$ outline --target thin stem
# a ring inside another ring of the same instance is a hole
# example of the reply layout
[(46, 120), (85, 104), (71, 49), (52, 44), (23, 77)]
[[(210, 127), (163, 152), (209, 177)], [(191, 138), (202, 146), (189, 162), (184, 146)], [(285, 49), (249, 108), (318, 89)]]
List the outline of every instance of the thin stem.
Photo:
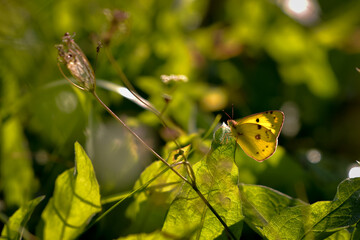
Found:
[[(25, 239), (32, 240), (38, 240), (38, 238), (34, 235), (29, 232), (25, 227), (21, 226), (20, 225), (19, 229), (15, 230), (17, 231), (19, 235), (19, 239), (21, 239), (24, 237)], [(1, 222), (5, 225), (3, 229), (3, 230), (6, 229), (7, 231), (7, 236), (3, 237), (3, 234), (0, 238), (1, 239), (10, 239), (10, 237), (9, 237), (11, 232), (10, 227), (8, 224), (9, 218), (2, 212), (0, 212), (0, 222)]]
[[(186, 159), (185, 154), (182, 154), (185, 160), (183, 163), (186, 167), (186, 169), (191, 180), (191, 182), (183, 176), (176, 170), (166, 161), (154, 150), (144, 141), (131, 129), (105, 104), (102, 101), (97, 95), (94, 88), (88, 92), (92, 93), (96, 100), (118, 121), (139, 141), (157, 158), (160, 160), (170, 169), (183, 180), (191, 186), (203, 201), (215, 215), (224, 227), (229, 238), (229, 240), (231, 236), (233, 239), (237, 239), (235, 237), (226, 224), (215, 210), (210, 204), (197, 187), (196, 182), (195, 175), (192, 168), (190, 164)], [(63, 75), (71, 84), (80, 89), (86, 91), (85, 89), (77, 85), (68, 79), (63, 72), (59, 64), (58, 66), (60, 70)], [(105, 215), (115, 207), (120, 204), (121, 200), (105, 213)], [(157, 114), (163, 123), (166, 128), (166, 124), (160, 116)], [(180, 148), (179, 144), (175, 140), (175, 144)], [(96, 222), (101, 219), (97, 219), (91, 226)], [(138, 95), (132, 93), (136, 96)]]
[[(67, 51), (71, 52), (75, 55), (78, 55), (82, 69), (85, 67), (86, 73), (85, 80), (83, 74), (77, 69), (70, 68), (67, 64), (68, 69), (72, 74), (84, 87), (71, 81), (66, 76), (63, 72), (58, 61), (59, 69), (63, 76), (74, 86), (82, 90), (92, 93), (96, 100), (118, 121), (139, 141), (157, 158), (165, 164), (170, 169), (183, 180), (190, 185), (223, 225), (229, 238), (237, 239), (235, 237), (226, 224), (202, 194), (197, 186), (194, 172), (190, 164), (187, 160), (185, 155), (181, 150), (181, 154), (185, 160), (184, 162), (190, 181), (181, 174), (166, 161), (144, 141), (130, 128), (105, 104), (102, 101), (97, 95), (95, 91), (95, 75), (86, 57), (78, 46), (69, 34), (65, 34), (63, 41), (66, 40), (69, 49)], [(118, 72), (118, 73), (122, 80), (129, 90), (136, 98), (150, 109), (156, 114), (164, 126), (168, 127), (161, 113), (151, 105), (141, 99), (117, 63), (110, 51), (106, 47), (106, 52), (110, 60)], [(62, 44), (58, 46), (59, 55), (64, 61), (65, 54)], [(121, 200), (96, 220), (99, 220), (121, 202)], [(180, 150), (180, 145), (174, 139), (176, 145)], [(75, 47), (75, 53), (73, 50)]]
[(186, 170), (193, 183), (193, 185), (197, 186), (196, 185), (196, 179), (195, 174), (191, 165), (190, 162), (189, 163), (186, 159), (184, 162), (184, 164), (186, 168)]
[(218, 219), (225, 229), (225, 231), (227, 235), (228, 238), (231, 239), (237, 240), (237, 239), (233, 233), (231, 231), (227, 225), (223, 220), (221, 217), (212, 206), (205, 197), (200, 191), (197, 187), (196, 185), (192, 185), (192, 187), (203, 201), (216, 217)]
[[(105, 47), (105, 51), (110, 61), (116, 70), (122, 81), (132, 94), (142, 103), (150, 109), (151, 109), (151, 111), (159, 117), (160, 115), (159, 111), (151, 105), (141, 99), (135, 89), (127, 78), (126, 76), (119, 65), (118, 64), (112, 54), (109, 50), (108, 47)], [(162, 119), (160, 117), (160, 120), (164, 123)]]
[[(180, 154), (184, 157), (184, 164), (191, 181), (188, 180), (178, 172), (167, 162), (148, 145), (133, 131), (114, 113), (106, 106), (96, 94), (94, 90), (92, 93), (95, 97), (106, 110), (114, 117), (128, 130), (150, 151), (169, 168), (182, 179), (191, 186), (203, 201), (215, 215), (224, 227), (229, 238), (237, 239), (236, 238), (229, 228), (216, 211), (210, 204), (197, 187), (196, 182), (195, 174), (193, 170), (184, 153)], [(157, 109), (150, 105), (145, 102), (140, 98), (135, 89), (125, 75), (121, 68), (117, 63), (112, 54), (106, 46), (105, 51), (110, 61), (117, 71), (124, 84), (128, 87), (129, 91), (142, 103), (149, 107), (154, 114), (158, 117), (165, 128), (169, 128), (165, 120), (163, 115), (163, 111), (159, 112)], [(175, 145), (180, 149), (181, 148), (178, 142), (174, 140)]]
[[(116, 70), (121, 79), (124, 84), (128, 89), (137, 99), (151, 110), (159, 119), (165, 128), (169, 128), (163, 115), (164, 112), (168, 105), (168, 102), (162, 111), (160, 112), (154, 107), (143, 100), (139, 95), (128, 79), (115, 59), (108, 47), (105, 47), (105, 51), (107, 56), (108, 56), (109, 60), (113, 66)], [(181, 148), (179, 143), (175, 140), (173, 141), (179, 150)], [(186, 154), (181, 154), (186, 161), (187, 159), (185, 155)]]
[(158, 174), (150, 180), (136, 189), (129, 193), (128, 193), (125, 195), (118, 201), (108, 209), (102, 214), (94, 221), (86, 227), (86, 229), (90, 229), (92, 226), (103, 218), (109, 213), (116, 207), (124, 200), (138, 192), (139, 192), (146, 188), (157, 178), (167, 171), (168, 169), (165, 168)]
[(236, 240), (236, 238), (227, 225), (223, 220), (221, 217), (211, 205), (198, 188), (196, 184), (195, 177), (193, 170), (187, 161), (185, 159), (184, 163), (186, 166), (187, 171), (191, 173), (189, 175), (191, 179), (191, 181), (190, 181), (183, 176), (166, 161), (154, 150), (144, 141), (130, 128), (105, 104), (102, 101), (97, 95), (95, 91), (93, 91), (91, 92), (98, 102), (117, 120), (139, 141), (156, 157), (160, 160), (171, 170), (183, 180), (190, 185), (193, 189), (199, 196), (202, 200), (213, 213), (220, 222), (224, 227), (227, 235), (228, 235), (229, 239), (231, 238), (235, 240)]
[(154, 150), (144, 141), (131, 129), (109, 108), (102, 101), (97, 95), (95, 91), (91, 92), (96, 99), (110, 114), (111, 115), (123, 125), (135, 138), (139, 141), (152, 153), (168, 167), (177, 175), (186, 182), (190, 184), (191, 186), (191, 184), (188, 179), (187, 179), (183, 176), (177, 171), (173, 168), (172, 168), (170, 164), (166, 161)]

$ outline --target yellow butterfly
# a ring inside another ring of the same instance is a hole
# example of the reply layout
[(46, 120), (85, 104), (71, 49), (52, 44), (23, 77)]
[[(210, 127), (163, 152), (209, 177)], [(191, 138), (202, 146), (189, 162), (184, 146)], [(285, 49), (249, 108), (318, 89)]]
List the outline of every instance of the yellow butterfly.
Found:
[(277, 145), (279, 135), (283, 125), (284, 119), (284, 112), (276, 110), (274, 111), (268, 111), (251, 115), (243, 118), (237, 121), (233, 120), (228, 120), (228, 124), (234, 137), (235, 137), (237, 142), (246, 154), (252, 158), (260, 162), (265, 160), (271, 156), (275, 152)]

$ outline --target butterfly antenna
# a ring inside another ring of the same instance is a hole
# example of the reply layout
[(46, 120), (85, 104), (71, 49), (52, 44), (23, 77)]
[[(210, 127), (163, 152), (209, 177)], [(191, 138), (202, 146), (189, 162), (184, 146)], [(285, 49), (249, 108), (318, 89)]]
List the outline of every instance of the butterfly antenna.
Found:
[(234, 119), (234, 104), (232, 104), (232, 115), (231, 119)]
[(226, 113), (223, 109), (222, 111), (229, 117), (227, 118), (232, 119), (228, 113)]

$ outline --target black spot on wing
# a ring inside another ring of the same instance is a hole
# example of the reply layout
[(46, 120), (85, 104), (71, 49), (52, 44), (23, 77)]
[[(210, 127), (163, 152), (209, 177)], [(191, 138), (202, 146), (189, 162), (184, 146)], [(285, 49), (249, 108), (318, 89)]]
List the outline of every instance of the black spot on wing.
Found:
[(256, 118), (256, 122), (259, 122), (259, 118)]
[(258, 129), (260, 130), (262, 126), (261, 125), (257, 125)]
[(255, 137), (256, 140), (260, 140), (261, 138), (260, 134), (257, 134)]

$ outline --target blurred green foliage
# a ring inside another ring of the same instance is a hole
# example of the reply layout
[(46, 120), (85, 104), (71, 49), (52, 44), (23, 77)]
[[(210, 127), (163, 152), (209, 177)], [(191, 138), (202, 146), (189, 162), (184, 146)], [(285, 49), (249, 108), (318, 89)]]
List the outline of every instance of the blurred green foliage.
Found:
[[(159, 110), (166, 108), (165, 114), (182, 130), (180, 141), (183, 145), (191, 143), (199, 149), (194, 154), (202, 155), (207, 152), (211, 135), (200, 143), (200, 137), (208, 130), (217, 114), (224, 111), (231, 113), (233, 103), (235, 119), (254, 113), (272, 109), (282, 109), (287, 117), (275, 156), (260, 164), (249, 158), (239, 150), (236, 156), (241, 181), (250, 184), (262, 184), (309, 202), (333, 199), (338, 183), (346, 177), (351, 166), (359, 159), (360, 137), (360, 75), (355, 68), (360, 66), (360, 2), (355, 0), (337, 1), (319, 1), (319, 10), (313, 23), (305, 23), (287, 13), (282, 1), (259, 0), (227, 1), (185, 0), (83, 1), (79, 0), (47, 1), (3, 0), (0, 12), (0, 152), (0, 211), (9, 216), (22, 204), (40, 195), (46, 195), (45, 205), (53, 192), (56, 176), (73, 165), (73, 145), (76, 140), (82, 143), (93, 162), (103, 196), (130, 189), (142, 171), (153, 159), (148, 152), (117, 125), (90, 96), (71, 87), (63, 78), (57, 66), (57, 53), (54, 45), (60, 43), (64, 32), (76, 33), (75, 40), (96, 68), (96, 78), (122, 85), (119, 75), (102, 49), (96, 58), (97, 41), (104, 39), (111, 26), (111, 16), (115, 8), (125, 12), (128, 18), (118, 26), (112, 35), (109, 50), (135, 88)], [(159, 152), (168, 153), (172, 147), (168, 140), (168, 134), (154, 115), (118, 94), (98, 87), (98, 93), (106, 103)], [(127, 229), (126, 206), (121, 206), (93, 231), (99, 236), (118, 237)], [(164, 84), (160, 79), (161, 74), (182, 74), (188, 76), (189, 82)], [(170, 104), (166, 106), (164, 94), (171, 96)], [(142, 229), (130, 229), (140, 233)], [(314, 159), (321, 162), (312, 163)]]

